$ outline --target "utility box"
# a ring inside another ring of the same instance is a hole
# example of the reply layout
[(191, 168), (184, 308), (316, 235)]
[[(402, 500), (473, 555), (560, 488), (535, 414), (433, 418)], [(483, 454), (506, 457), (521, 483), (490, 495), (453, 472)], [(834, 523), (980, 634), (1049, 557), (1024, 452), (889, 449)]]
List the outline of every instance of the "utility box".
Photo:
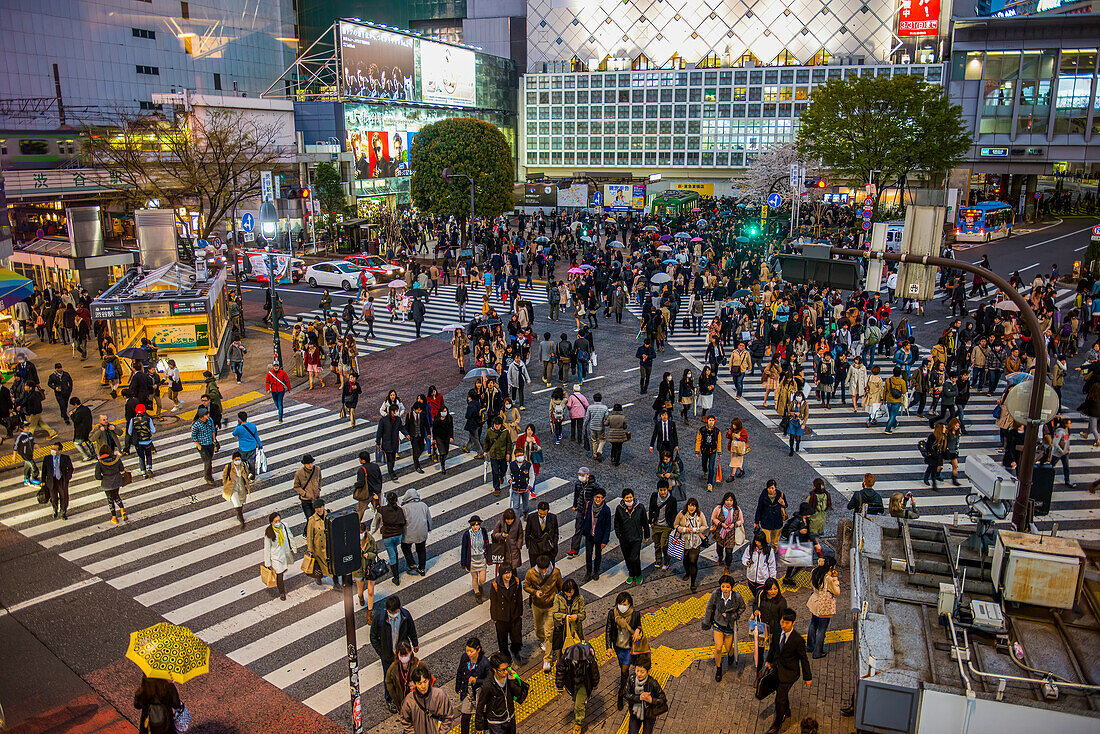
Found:
[(1085, 554), (1076, 539), (1000, 530), (997, 535), (992, 564), (992, 581), (1005, 601), (1051, 608), (1069, 609), (1075, 606), (1084, 578)]
[[(947, 208), (940, 206), (924, 206), (912, 205), (907, 208), (901, 246), (901, 253), (919, 257), (938, 256), (942, 239), (942, 228)], [(933, 298), (938, 267), (907, 263), (903, 263), (899, 266), (897, 295), (904, 298), (925, 301)]]

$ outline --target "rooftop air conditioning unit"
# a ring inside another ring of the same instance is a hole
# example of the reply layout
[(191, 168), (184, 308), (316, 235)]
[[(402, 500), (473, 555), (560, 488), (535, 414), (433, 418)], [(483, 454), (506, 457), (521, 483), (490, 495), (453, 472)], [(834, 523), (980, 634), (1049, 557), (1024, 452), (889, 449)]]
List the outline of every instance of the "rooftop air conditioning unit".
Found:
[(1075, 606), (1084, 578), (1085, 554), (1076, 539), (1001, 530), (998, 534), (994, 550), (992, 569), (992, 580), (1005, 602), (1015, 602), (1043, 607), (1069, 609)]

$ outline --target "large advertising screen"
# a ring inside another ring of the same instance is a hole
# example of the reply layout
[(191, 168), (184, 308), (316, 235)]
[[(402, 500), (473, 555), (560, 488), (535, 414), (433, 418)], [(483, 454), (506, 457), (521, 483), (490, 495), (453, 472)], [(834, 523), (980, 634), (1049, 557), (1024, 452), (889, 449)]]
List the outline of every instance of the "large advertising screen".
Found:
[(358, 24), (340, 23), (341, 69), (345, 94), (367, 98), (414, 101), (414, 38)]
[(424, 40), (419, 41), (420, 58), (420, 85), (423, 103), (465, 106), (476, 106), (475, 65), (475, 53), (470, 50)]
[(411, 175), (409, 165), (411, 145), (417, 133), (408, 131), (348, 130), (348, 149), (352, 152), (356, 168), (356, 179), (386, 178)]
[(899, 8), (898, 37), (918, 37), (938, 35), (938, 23), (940, 12), (940, 0), (900, 0)]
[(604, 198), (603, 205), (606, 209), (615, 212), (642, 211), (645, 206), (645, 185), (615, 184), (605, 184), (604, 189)]
[(582, 183), (580, 184), (574, 184), (568, 188), (560, 189), (557, 194), (557, 206), (562, 207), (572, 207), (583, 208), (588, 206), (588, 183)]
[(515, 206), (542, 207), (552, 208), (558, 206), (558, 193), (556, 184), (514, 183), (513, 197)]

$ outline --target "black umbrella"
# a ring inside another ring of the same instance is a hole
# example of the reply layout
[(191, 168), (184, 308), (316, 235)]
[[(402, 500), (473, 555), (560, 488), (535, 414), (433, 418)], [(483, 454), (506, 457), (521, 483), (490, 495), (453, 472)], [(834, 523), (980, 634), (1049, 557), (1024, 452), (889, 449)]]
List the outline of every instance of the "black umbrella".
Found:
[(140, 360), (144, 362), (148, 362), (151, 355), (146, 349), (139, 347), (131, 347), (120, 350), (116, 354), (121, 358), (135, 360)]

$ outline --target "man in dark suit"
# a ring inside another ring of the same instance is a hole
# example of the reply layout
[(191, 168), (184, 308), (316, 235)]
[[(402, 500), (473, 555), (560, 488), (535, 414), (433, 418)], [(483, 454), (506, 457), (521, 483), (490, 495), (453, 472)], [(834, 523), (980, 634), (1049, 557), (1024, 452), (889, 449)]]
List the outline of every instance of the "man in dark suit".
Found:
[(71, 458), (62, 452), (62, 442), (55, 442), (51, 447), (50, 454), (44, 458), (41, 468), (42, 485), (48, 491), (55, 519), (60, 514), (62, 519), (67, 520), (67, 512), (69, 501), (69, 484), (74, 472), (74, 467)]
[(405, 433), (404, 425), (398, 415), (398, 407), (391, 404), (388, 414), (379, 421), (376, 433), (376, 441), (378, 450), (384, 454), (390, 479), (396, 482), (395, 466), (396, 458), (401, 442), (401, 434)]
[(528, 550), (531, 566), (534, 567), (536, 558), (546, 555), (552, 562), (556, 562), (559, 540), (559, 526), (557, 517), (549, 511), (550, 507), (548, 502), (544, 500), (539, 502), (536, 512), (529, 514), (526, 519), (525, 534), (525, 543)]
[(369, 451), (359, 451), (358, 458), (360, 465), (357, 471), (355, 483), (353, 489), (353, 498), (357, 500), (357, 511), (361, 521), (363, 514), (374, 496), (381, 497), (383, 480), (380, 468), (371, 459)]
[(775, 719), (766, 734), (777, 734), (784, 720), (790, 716), (789, 691), (801, 676), (808, 688), (811, 684), (812, 676), (804, 638), (793, 629), (797, 613), (792, 609), (786, 609), (780, 617), (780, 634), (773, 634), (764, 669), (764, 678), (760, 684), (757, 697), (761, 699), (767, 696), (773, 689), (776, 693), (775, 706)]
[(674, 455), (678, 452), (678, 437), (676, 423), (671, 420), (667, 409), (662, 409), (657, 420), (654, 425), (650, 443), (650, 453), (655, 451), (659, 454), (666, 450)]

